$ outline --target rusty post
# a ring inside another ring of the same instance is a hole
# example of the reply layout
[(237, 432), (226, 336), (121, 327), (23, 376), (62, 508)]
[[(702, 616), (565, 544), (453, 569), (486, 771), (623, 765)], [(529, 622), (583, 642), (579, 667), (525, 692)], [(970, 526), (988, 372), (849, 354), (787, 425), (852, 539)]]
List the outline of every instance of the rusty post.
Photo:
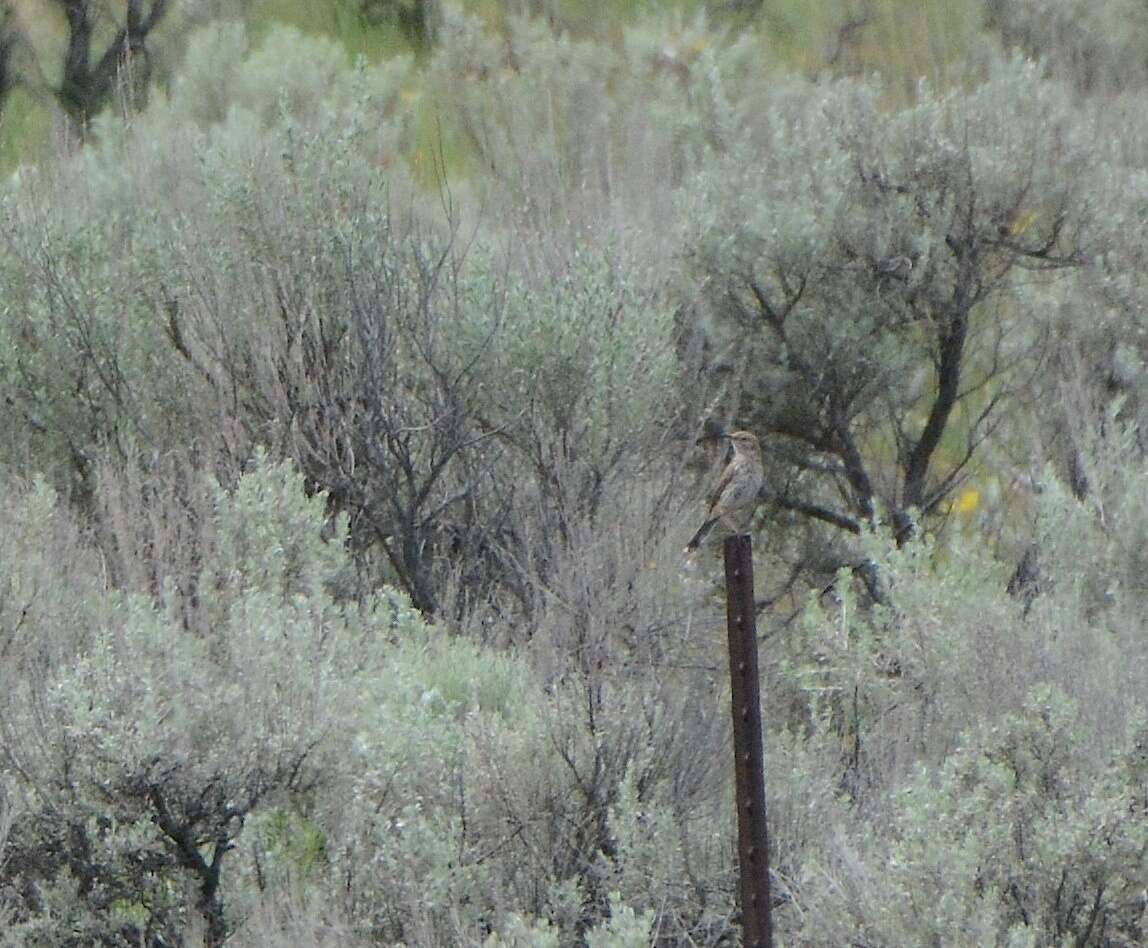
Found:
[(772, 948), (772, 930), (762, 729), (751, 542), (749, 535), (741, 534), (727, 537), (723, 545), (727, 596), (727, 619), (733, 729), (743, 943), (748, 948)]

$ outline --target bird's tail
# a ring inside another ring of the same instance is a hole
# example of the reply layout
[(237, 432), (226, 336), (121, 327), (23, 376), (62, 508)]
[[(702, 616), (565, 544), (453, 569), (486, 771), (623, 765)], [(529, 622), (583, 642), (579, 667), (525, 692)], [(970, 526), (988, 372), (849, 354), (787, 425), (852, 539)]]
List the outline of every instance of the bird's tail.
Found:
[(685, 552), (689, 553), (695, 551), (704, 541), (718, 521), (718, 518), (712, 518), (705, 521), (693, 537), (688, 543), (685, 548)]

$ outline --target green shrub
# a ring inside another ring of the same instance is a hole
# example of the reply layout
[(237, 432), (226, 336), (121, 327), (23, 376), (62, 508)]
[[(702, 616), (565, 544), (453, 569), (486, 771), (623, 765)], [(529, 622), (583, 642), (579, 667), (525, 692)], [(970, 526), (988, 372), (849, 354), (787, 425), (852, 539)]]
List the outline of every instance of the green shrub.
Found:
[[(339, 542), (323, 542), (324, 498), (304, 498), (298, 474), (261, 456), (233, 493), (218, 491), (211, 531), (203, 540), (199, 595), (211, 600), (194, 629), (181, 622), (178, 591), (166, 583), (157, 602), (110, 591), (86, 617), (87, 629), (52, 664), (35, 666), (7, 692), (2, 709), (4, 769), (14, 790), (17, 814), (3, 872), (23, 899), (7, 937), (17, 943), (55, 931), (50, 944), (89, 944), (141, 937), (175, 939), (193, 914), (203, 915), (209, 940), (217, 944), (227, 931), (225, 858), (252, 812), (274, 800), (288, 800), (323, 783), (346, 751), (348, 724), (362, 709), (361, 685), (379, 673), (390, 635), (419, 627), (418, 618), (393, 594), (380, 594), (357, 608), (336, 605), (325, 587), (346, 564)], [(25, 628), (15, 648), (27, 661), (62, 632), (60, 624), (40, 620)]]
[(1123, 760), (1132, 745), (1110, 762), (1096, 762), (1079, 727), (1076, 706), (1054, 688), (1037, 688), (1021, 712), (987, 731), (971, 731), (937, 776), (924, 773), (900, 790), (894, 812), (895, 830), (884, 858), (888, 873), (882, 899), (871, 907), (869, 935), (884, 943), (968, 942), (986, 945), (1057, 944), (1100, 945), (1141, 940), (1142, 892), (1146, 875), (1142, 785), (1131, 782)]
[[(786, 944), (1137, 943), (1144, 798), (1143, 474), (1143, 124), (1133, 106), (1095, 93), (1086, 111), (1035, 65), (978, 60), (964, 90), (783, 77), (754, 33), (723, 37), (703, 20), (664, 18), (559, 34), (540, 19), (469, 18), (447, 7), (421, 64), (351, 65), (341, 47), (283, 29), (253, 33), (217, 24), (193, 38), (167, 98), (128, 118), (102, 117), (90, 145), (20, 175), (0, 194), (0, 521), (0, 923), (10, 944), (420, 945), (726, 943), (737, 939), (736, 874), (722, 618), (711, 551), (687, 566), (679, 556), (712, 473), (692, 442), (707, 419), (767, 434), (768, 489), (756, 539), (776, 929)], [(830, 39), (836, 12), (762, 14), (815, 25)]]
[(1148, 76), (1148, 62), (1144, 54), (1148, 39), (1136, 4), (1118, 0), (1090, 4), (1067, 0), (1044, 2), (1032, 0), (1012, 4), (991, 0), (987, 5), (989, 23), (1006, 46), (1018, 48), (1031, 58), (1041, 61), (1048, 72), (1060, 80), (1073, 83), (1083, 93), (1105, 94), (1142, 86)]
[[(880, 87), (858, 82), (782, 86), (761, 116), (728, 114), (719, 130), (724, 148), (691, 193), (684, 217), (699, 304), (688, 310), (699, 365), (725, 387), (714, 413), (765, 434), (775, 500), (784, 512), (841, 530), (839, 562), (858, 563), (854, 536), (866, 524), (887, 518), (903, 541), (916, 527), (945, 518), (954, 492), (986, 452), (1014, 431), (1002, 425), (1006, 407), (1053, 350), (1046, 298), (1089, 278), (1089, 257), (1106, 249), (1081, 182), (1090, 149), (1063, 89), (1040, 81), (1033, 66), (1014, 62), (997, 66), (989, 80), (967, 93), (923, 94), (916, 106), (896, 111), (882, 107)], [(871, 596), (882, 596), (870, 576)]]

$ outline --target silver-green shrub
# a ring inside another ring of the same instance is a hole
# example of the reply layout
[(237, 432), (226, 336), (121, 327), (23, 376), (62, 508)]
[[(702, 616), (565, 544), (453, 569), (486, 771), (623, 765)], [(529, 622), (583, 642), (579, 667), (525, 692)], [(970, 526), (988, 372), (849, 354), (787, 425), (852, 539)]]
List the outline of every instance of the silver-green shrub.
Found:
[[(231, 494), (218, 488), (212, 525), (202, 539), (198, 595), (209, 601), (194, 628), (183, 622), (177, 591), (167, 583), (155, 601), (113, 591), (93, 594), (66, 624), (32, 610), (10, 647), (24, 674), (9, 680), (1, 711), (4, 773), (13, 795), (15, 818), (3, 870), (21, 900), (6, 936), (11, 943), (91, 944), (143, 938), (172, 940), (199, 914), (212, 944), (226, 934), (227, 857), (251, 812), (274, 801), (284, 802), (327, 781), (346, 752), (351, 723), (362, 709), (362, 684), (378, 674), (391, 636), (420, 625), (416, 615), (396, 594), (382, 593), (359, 605), (337, 605), (327, 587), (347, 565), (341, 544), (322, 540), (324, 498), (306, 498), (291, 466), (259, 457)], [(52, 498), (43, 498), (40, 511), (52, 523)], [(51, 663), (36, 660), (50, 646), (57, 650)]]
[[(855, 537), (864, 526), (888, 519), (902, 541), (923, 521), (943, 519), (953, 495), (985, 453), (1013, 434), (1004, 421), (1056, 348), (1048, 300), (1092, 279), (1091, 265), (1108, 244), (1082, 180), (1093, 148), (1064, 90), (1041, 79), (1033, 66), (1017, 61), (999, 64), (974, 90), (921, 95), (916, 106), (898, 110), (884, 108), (881, 88), (869, 83), (792, 84), (775, 90), (770, 107), (758, 115), (730, 116), (713, 166), (688, 193), (683, 215), (697, 296), (687, 324), (702, 371), (725, 387), (715, 412), (768, 435), (771, 492), (780, 510)], [(859, 566), (856, 542), (849, 540), (838, 559)], [(870, 576), (870, 594), (880, 599), (881, 591)]]
[[(1143, 483), (1143, 134), (1134, 105), (1094, 98), (1088, 115), (1037, 66), (998, 62), (962, 91), (781, 77), (752, 34), (724, 41), (700, 20), (639, 23), (607, 43), (557, 35), (538, 21), (506, 21), (503, 33), (445, 7), (437, 46), (419, 65), (352, 66), (334, 45), (275, 30), (256, 48), (233, 26), (200, 33), (165, 102), (94, 128), (98, 142), (17, 177), (0, 197), (0, 462), (0, 916), (13, 944), (343, 944), (731, 944), (738, 931), (722, 617), (710, 552), (687, 568), (678, 551), (699, 517), (705, 461), (692, 445), (705, 417), (768, 432), (769, 489), (756, 536), (776, 931), (789, 944), (1130, 944), (1140, 941), (1144, 788)], [(955, 328), (964, 331), (955, 404), (936, 409), (943, 349)], [(934, 409), (943, 435), (920, 456)], [(1026, 549), (1025, 581), (1009, 583)]]

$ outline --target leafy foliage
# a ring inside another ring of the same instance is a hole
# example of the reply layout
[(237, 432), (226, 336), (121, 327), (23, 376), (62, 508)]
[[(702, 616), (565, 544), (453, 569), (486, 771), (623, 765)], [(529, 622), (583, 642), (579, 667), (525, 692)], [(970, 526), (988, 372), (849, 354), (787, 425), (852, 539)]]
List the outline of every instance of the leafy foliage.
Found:
[[(987, 32), (964, 5), (946, 14), (954, 44), (935, 54), (934, 86), (888, 81), (922, 52), (908, 47), (877, 77), (858, 79), (884, 35), (924, 36), (937, 26), (891, 2), (852, 27), (849, 10), (728, 5), (604, 13), (579, 3), (401, 4), (301, 6), (274, 26), (256, 3), (245, 22), (221, 22), (218, 4), (179, 11), (190, 32), (145, 106), (87, 117), (87, 140), (22, 170), (0, 190), (0, 564), (0, 940), (35, 945), (731, 945), (738, 936), (722, 617), (710, 554), (689, 565), (679, 555), (717, 462), (694, 442), (716, 426), (746, 426), (764, 436), (770, 477), (756, 532), (776, 932), (790, 944), (1130, 945), (1144, 941), (1145, 526), (1144, 122), (1114, 78), (1134, 71), (1136, 33), (1099, 29), (1123, 8), (1101, 3), (1077, 37), (1063, 31), (1070, 7), (991, 6)], [(420, 15), (412, 55), (352, 61), (372, 30)]]
[[(353, 609), (336, 607), (323, 587), (343, 564), (340, 547), (320, 541), (322, 499), (305, 500), (290, 468), (260, 459), (233, 494), (217, 496), (211, 551), (205, 551), (198, 589), (211, 594), (197, 628), (186, 628), (175, 611), (176, 593), (169, 585), (154, 605), (136, 596), (106, 594), (71, 653), (13, 685), (3, 711), (4, 754), (10, 774), (18, 775), (19, 811), (6, 867), (25, 896), (24, 922), (11, 927), (8, 938), (32, 938), (53, 899), (70, 892), (88, 912), (77, 915), (78, 944), (131, 936), (130, 931), (170, 941), (185, 922), (170, 885), (192, 885), (213, 942), (225, 932), (219, 884), (223, 857), (233, 846), (247, 816), (270, 796), (309, 789), (331, 765), (334, 727), (347, 719), (347, 688), (377, 668), (386, 629), (418, 620), (386, 597)], [(23, 656), (55, 631), (33, 623), (26, 628)]]
[[(1037, 290), (1082, 267), (1097, 244), (1089, 241), (1087, 199), (1076, 188), (1088, 153), (1071, 131), (1066, 104), (1055, 88), (1035, 88), (1030, 66), (1007, 67), (971, 94), (954, 93), (891, 115), (882, 114), (875, 90), (850, 84), (799, 90), (744, 139), (737, 139), (695, 202), (697, 265), (710, 299), (699, 320), (710, 371), (728, 376), (725, 411), (774, 436), (778, 505), (856, 534), (864, 524), (887, 518), (903, 540), (916, 520), (941, 512), (976, 454), (999, 427), (1002, 404), (1025, 390), (1046, 360), (1050, 345)], [(729, 133), (738, 135), (745, 122), (732, 120)], [(797, 182), (784, 169), (801, 167)]]

